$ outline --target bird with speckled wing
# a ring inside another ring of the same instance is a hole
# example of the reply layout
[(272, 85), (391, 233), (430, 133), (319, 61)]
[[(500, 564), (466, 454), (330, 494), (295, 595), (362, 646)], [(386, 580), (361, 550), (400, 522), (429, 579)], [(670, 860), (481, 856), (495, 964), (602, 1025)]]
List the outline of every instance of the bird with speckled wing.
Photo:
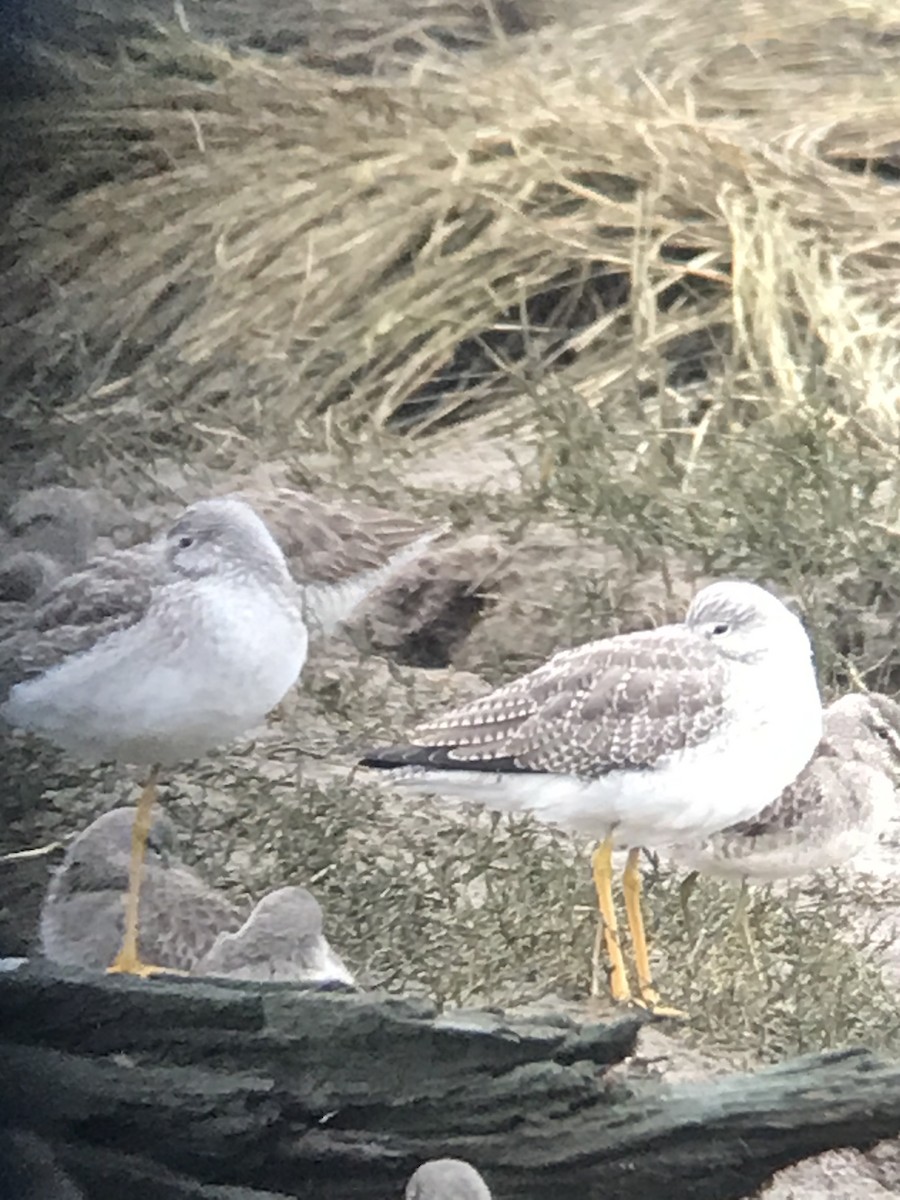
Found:
[(625, 906), (633, 944), (640, 1002), (658, 1012), (665, 1011), (652, 979), (641, 908), (640, 848), (702, 838), (759, 812), (803, 769), (821, 738), (822, 716), (809, 639), (800, 621), (773, 595), (752, 583), (729, 581), (712, 584), (697, 593), (682, 623), (617, 636), (559, 652), (536, 670), (417, 728), (405, 743), (372, 750), (360, 762), (383, 773), (397, 787), (477, 800), (498, 811), (529, 812), (542, 821), (601, 840), (592, 861), (610, 968), (609, 987), (615, 1002), (631, 1001), (632, 993), (620, 945), (612, 889), (612, 852), (617, 845), (629, 849), (624, 878)]

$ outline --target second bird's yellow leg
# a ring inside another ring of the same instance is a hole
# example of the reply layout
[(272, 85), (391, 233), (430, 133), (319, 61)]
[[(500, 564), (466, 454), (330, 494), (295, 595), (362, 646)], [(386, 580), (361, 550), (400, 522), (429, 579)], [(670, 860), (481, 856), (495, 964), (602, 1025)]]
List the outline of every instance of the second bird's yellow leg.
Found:
[(110, 973), (132, 974), (143, 977), (164, 972), (166, 968), (144, 963), (139, 957), (138, 938), (139, 904), (145, 853), (155, 799), (158, 768), (154, 767), (140, 796), (132, 831), (129, 877), (129, 888), (126, 897), (124, 938), (121, 949), (108, 969)]
[(750, 896), (747, 878), (743, 877), (741, 884), (741, 889), (735, 909), (733, 921), (736, 928), (740, 930), (750, 957), (755, 974), (759, 980), (763, 980), (764, 976), (749, 921), (749, 906)]
[(612, 838), (607, 838), (595, 851), (592, 857), (592, 870), (599, 908), (603, 924), (603, 933), (610, 965), (609, 986), (613, 1000), (617, 1002), (628, 1002), (632, 997), (618, 935), (618, 926), (612, 892)]
[(648, 1008), (661, 1015), (678, 1016), (684, 1015), (678, 1010), (661, 1005), (659, 995), (653, 985), (641, 905), (642, 883), (639, 864), (640, 848), (633, 848), (629, 851), (623, 878), (623, 889), (625, 906), (631, 937), (641, 999)]
[(679, 888), (679, 901), (688, 935), (691, 940), (695, 940), (695, 931), (689, 908), (690, 899), (696, 887), (700, 872), (694, 870), (685, 877)]

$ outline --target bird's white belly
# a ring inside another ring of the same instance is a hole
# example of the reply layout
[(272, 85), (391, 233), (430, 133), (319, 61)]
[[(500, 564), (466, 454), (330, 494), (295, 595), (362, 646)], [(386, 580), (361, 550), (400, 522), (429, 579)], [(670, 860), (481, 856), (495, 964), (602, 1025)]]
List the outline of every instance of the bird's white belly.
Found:
[(754, 815), (776, 798), (807, 764), (822, 730), (815, 712), (792, 725), (776, 726), (767, 723), (737, 739), (730, 733), (715, 735), (701, 746), (669, 757), (654, 768), (617, 770), (590, 780), (569, 775), (526, 773), (495, 774), (479, 772), (401, 769), (393, 774), (397, 783), (424, 791), (476, 799), (499, 811), (530, 812), (540, 820), (574, 832), (602, 839), (613, 833), (617, 845), (663, 846), (686, 838), (703, 837)]
[[(841, 766), (845, 778), (833, 782), (834, 790), (815, 802), (791, 827), (783, 828), (775, 818), (770, 828), (752, 836), (725, 832), (708, 840), (671, 846), (670, 855), (674, 861), (707, 874), (735, 879), (774, 881), (846, 864), (873, 845), (888, 827), (897, 804), (893, 783), (886, 775), (861, 763), (851, 763)], [(864, 789), (867, 797), (862, 801), (858, 793)]]
[(211, 587), (195, 586), (190, 613), (185, 615), (185, 636), (173, 630), (153, 637), (148, 620), (108, 637), (90, 652), (71, 657), (38, 677), (15, 686), (2, 710), (5, 720), (48, 738), (64, 749), (92, 761), (113, 759), (136, 764), (171, 763), (200, 754), (235, 737), (258, 723), (282, 698), (296, 680), (306, 657), (306, 630), (263, 590), (247, 587), (222, 588), (219, 582)]
[(746, 879), (753, 882), (770, 882), (797, 877), (831, 867), (843, 866), (870, 845), (872, 840), (861, 831), (847, 830), (825, 841), (808, 844), (799, 837), (792, 839), (763, 836), (757, 839), (746, 839), (746, 847), (737, 847), (732, 855), (712, 848), (691, 848), (677, 847), (670, 855), (672, 861), (683, 867), (717, 877), (738, 881)]

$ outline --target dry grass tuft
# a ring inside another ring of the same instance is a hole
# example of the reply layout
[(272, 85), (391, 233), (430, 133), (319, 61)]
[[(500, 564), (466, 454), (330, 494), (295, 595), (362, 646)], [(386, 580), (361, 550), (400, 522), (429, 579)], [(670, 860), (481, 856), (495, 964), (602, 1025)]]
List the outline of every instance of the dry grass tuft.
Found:
[(881, 176), (893, 96), (885, 81), (894, 16), (888, 5), (792, 7), (761, 2), (724, 10), (692, 0), (645, 5), (638, 23), (629, 4), (456, 58), (436, 51), (384, 79), (351, 78), (286, 60), (241, 56), (179, 36), (130, 43), (116, 63), (79, 59), (88, 84), (65, 101), (13, 107), (6, 115), (5, 187), (20, 198), (0, 250), (7, 322), (15, 335), (0, 376), (19, 421), (54, 414), (86, 444), (203, 447), (214, 428), (281, 436), (333, 407), (346, 428), (388, 423), (420, 432), (451, 419), (487, 413), (504, 422), (528, 420), (537, 394), (556, 402), (560, 386), (604, 410), (665, 407), (668, 393), (692, 382), (717, 395), (742, 426), (815, 396), (839, 398), (841, 410), (895, 434), (897, 245), (892, 186)]

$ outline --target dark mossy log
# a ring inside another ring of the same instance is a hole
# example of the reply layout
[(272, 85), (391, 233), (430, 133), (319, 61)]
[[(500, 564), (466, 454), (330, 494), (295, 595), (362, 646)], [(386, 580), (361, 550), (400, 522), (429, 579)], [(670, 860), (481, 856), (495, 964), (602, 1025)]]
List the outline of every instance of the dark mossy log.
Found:
[(635, 1050), (640, 1015), (582, 1027), (562, 1016), (513, 1020), (491, 1010), (437, 1014), (427, 1003), (376, 994), (186, 980), (90, 977), (34, 964), (0, 975), (0, 1104), (6, 1121), (28, 1126), (51, 1138), (59, 1158), (94, 1200), (263, 1200), (267, 1197), (396, 1199), (409, 1172), (424, 1158), (447, 1154), (469, 1159), (482, 1170), (498, 1198), (525, 1200), (644, 1200), (657, 1196), (718, 1200), (747, 1196), (780, 1167), (835, 1146), (865, 1147), (900, 1132), (900, 1065), (857, 1049), (805, 1057), (755, 1073), (670, 1085), (645, 1073), (614, 1069)]

